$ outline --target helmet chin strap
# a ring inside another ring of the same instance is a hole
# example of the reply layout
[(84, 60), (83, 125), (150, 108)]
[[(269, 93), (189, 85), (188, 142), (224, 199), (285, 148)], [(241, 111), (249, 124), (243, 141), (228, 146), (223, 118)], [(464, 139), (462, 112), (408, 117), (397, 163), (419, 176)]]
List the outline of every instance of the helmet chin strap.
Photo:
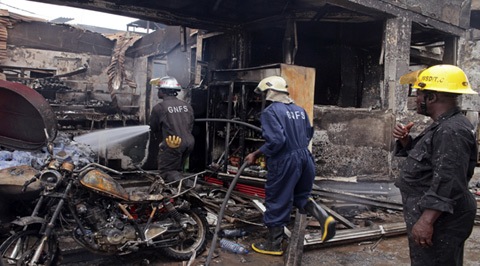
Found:
[(162, 89), (162, 91), (165, 95), (172, 96), (176, 96), (179, 94), (174, 90), (166, 89)]

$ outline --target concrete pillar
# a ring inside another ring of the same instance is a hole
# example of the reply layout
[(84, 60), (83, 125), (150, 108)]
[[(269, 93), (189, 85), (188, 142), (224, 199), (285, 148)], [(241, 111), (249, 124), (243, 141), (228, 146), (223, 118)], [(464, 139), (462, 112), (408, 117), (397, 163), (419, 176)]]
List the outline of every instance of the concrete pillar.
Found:
[(403, 75), (409, 72), (410, 48), (412, 25), (412, 21), (406, 17), (397, 17), (395, 18), (387, 19), (385, 23), (384, 38), (383, 46), (384, 50), (383, 65), (384, 63), (384, 88), (382, 98), (382, 102), (383, 108), (392, 110), (395, 113), (405, 111), (407, 107), (408, 88), (399, 84), (399, 78)]
[(447, 37), (445, 40), (445, 46), (444, 50), (443, 63), (445, 64), (449, 64), (456, 65), (458, 60), (457, 53), (458, 55), (458, 37), (452, 36), (451, 37)]

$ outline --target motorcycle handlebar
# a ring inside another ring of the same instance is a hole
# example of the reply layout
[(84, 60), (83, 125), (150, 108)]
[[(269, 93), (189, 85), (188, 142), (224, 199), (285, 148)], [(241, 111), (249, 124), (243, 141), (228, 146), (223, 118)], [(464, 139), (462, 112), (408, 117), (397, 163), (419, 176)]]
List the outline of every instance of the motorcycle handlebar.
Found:
[(20, 191), (25, 192), (28, 186), (33, 183), (37, 181), (39, 176), (40, 176), (40, 173), (38, 173), (33, 176), (35, 177), (33, 177), (29, 180), (25, 181), (24, 185), (22, 186), (22, 190)]

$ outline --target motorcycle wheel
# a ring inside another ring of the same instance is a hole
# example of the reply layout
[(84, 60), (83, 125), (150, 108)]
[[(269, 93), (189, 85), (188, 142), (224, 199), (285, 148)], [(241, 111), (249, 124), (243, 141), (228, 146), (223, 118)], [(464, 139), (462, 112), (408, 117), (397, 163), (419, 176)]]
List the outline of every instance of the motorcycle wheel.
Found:
[[(15, 265), (29, 265), (34, 254), (36, 248), (39, 244), (42, 237), (37, 230), (32, 230), (30, 231), (24, 231), (18, 232), (8, 238), (0, 247), (0, 266)], [(52, 235), (46, 244), (45, 242), (44, 248), (36, 265), (55, 265), (58, 263), (59, 251), (58, 243), (55, 236)]]
[(194, 251), (198, 255), (202, 253), (205, 250), (207, 241), (208, 224), (205, 216), (200, 213), (200, 210), (192, 210), (188, 211), (180, 212), (184, 215), (188, 216), (194, 220), (196, 224), (194, 225), (189, 225), (185, 228), (183, 228), (181, 237), (182, 241), (178, 245), (170, 247), (160, 248), (160, 252), (164, 255), (172, 259), (179, 260), (187, 260), (191, 258)]

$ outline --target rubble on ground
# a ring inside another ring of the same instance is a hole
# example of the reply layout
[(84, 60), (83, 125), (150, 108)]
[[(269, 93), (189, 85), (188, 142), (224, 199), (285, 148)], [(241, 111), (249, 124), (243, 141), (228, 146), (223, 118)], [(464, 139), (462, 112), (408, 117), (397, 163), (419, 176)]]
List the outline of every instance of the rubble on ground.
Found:
[[(49, 155), (45, 146), (43, 149), (32, 151), (26, 151), (14, 150), (6, 148), (0, 148), (0, 169), (23, 165), (28, 165), (38, 170), (42, 170), (42, 167)], [(61, 132), (59, 132), (54, 142), (54, 154), (58, 153), (59, 151), (64, 150), (70, 157), (73, 162), (77, 167), (81, 167), (87, 164), (95, 161), (95, 155), (92, 151), (89, 146), (72, 140), (68, 134)]]

